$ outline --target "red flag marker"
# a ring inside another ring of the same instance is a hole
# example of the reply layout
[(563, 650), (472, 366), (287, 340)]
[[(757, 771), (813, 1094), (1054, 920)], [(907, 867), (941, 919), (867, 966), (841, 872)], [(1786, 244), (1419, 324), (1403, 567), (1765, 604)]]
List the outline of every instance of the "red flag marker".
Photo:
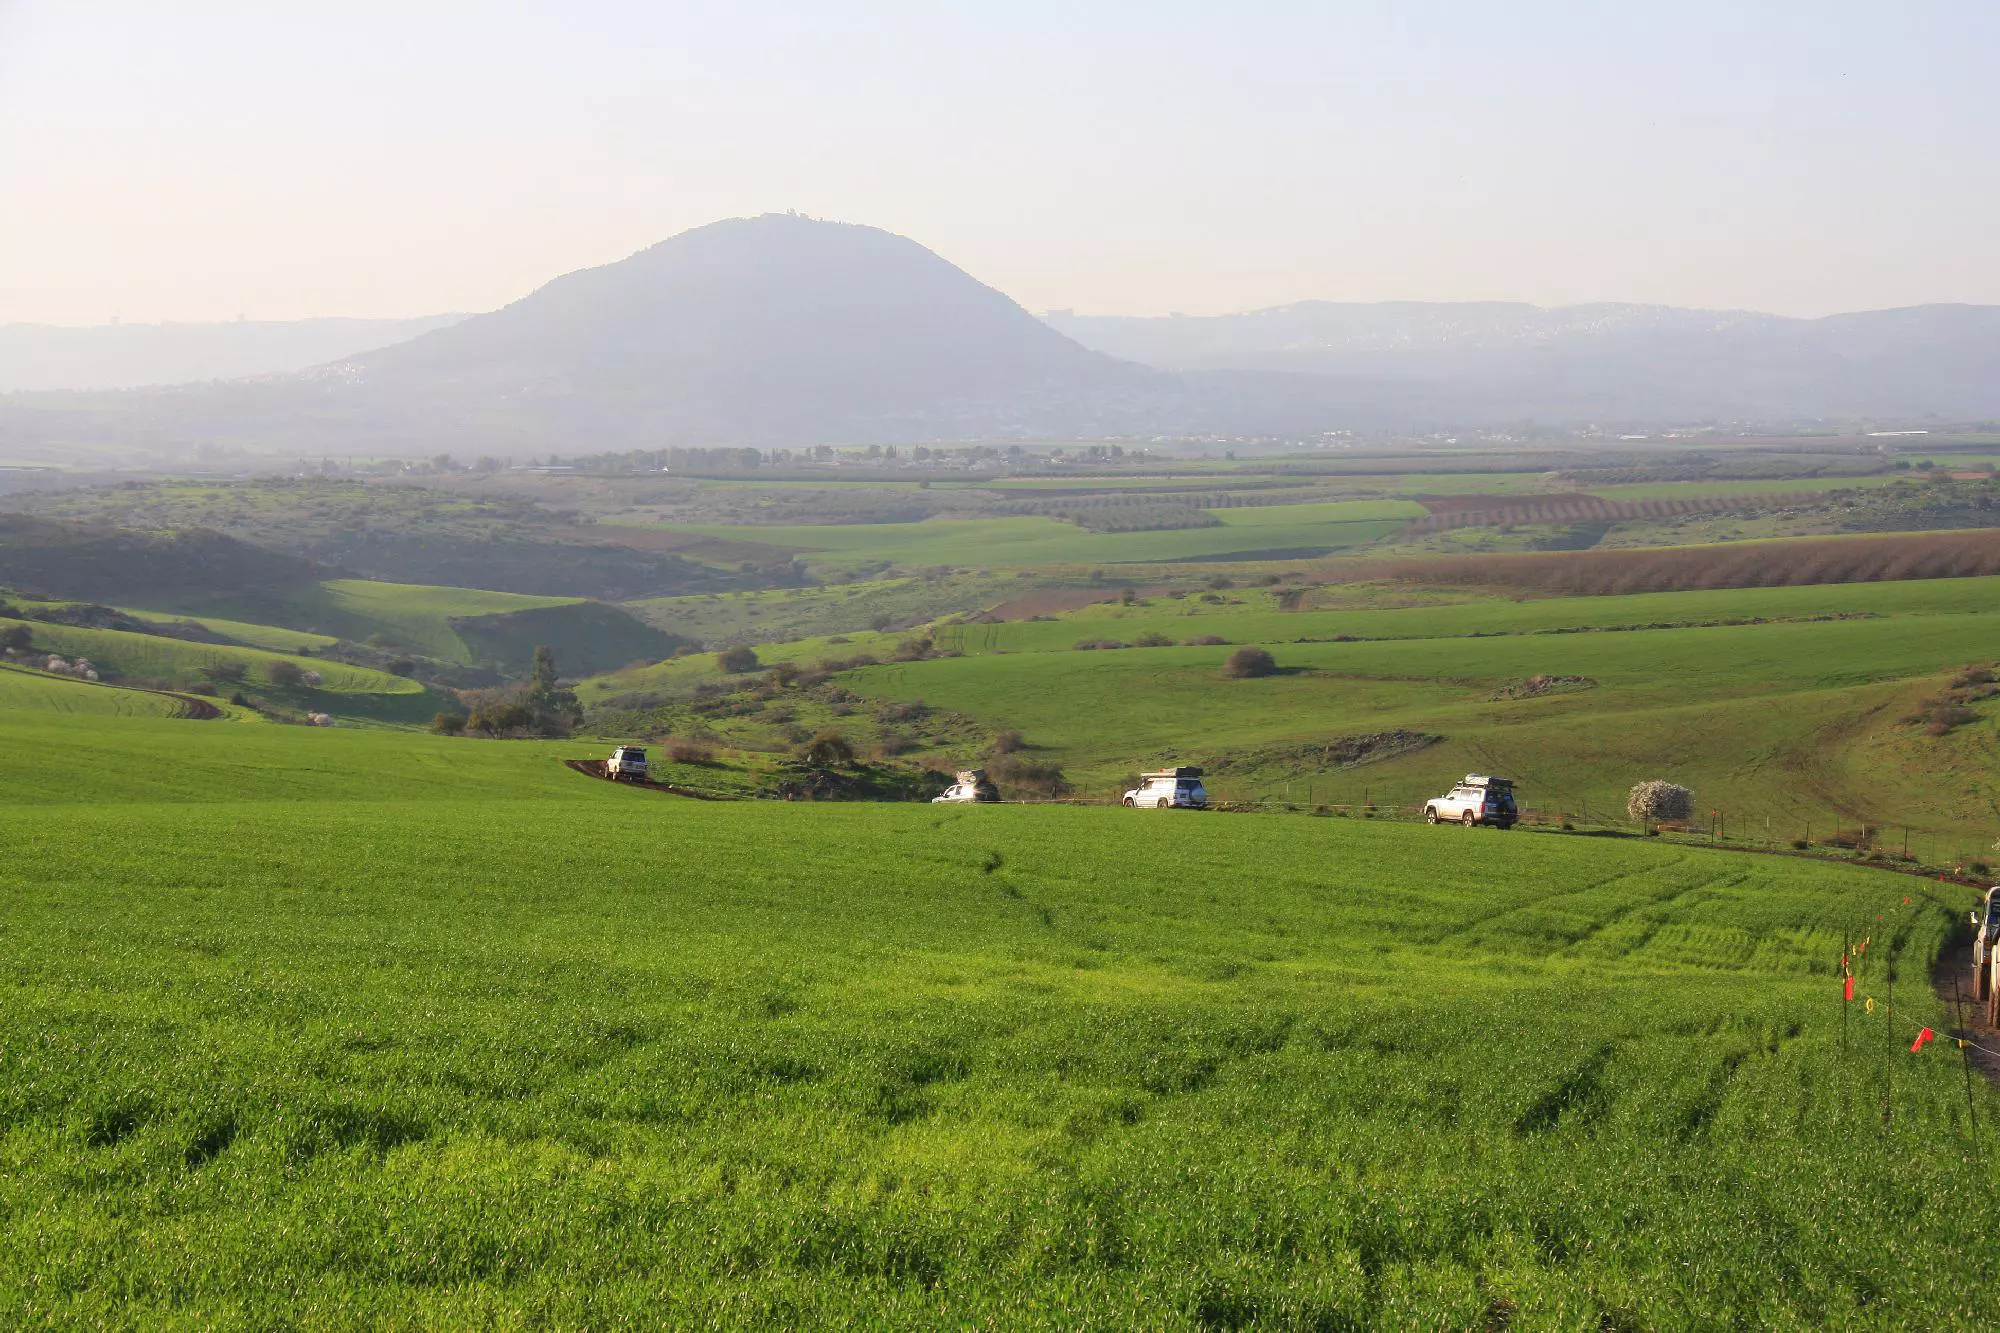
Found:
[(1935, 1034), (1931, 1028), (1923, 1027), (1918, 1034), (1910, 1049), (1913, 1053), (1919, 1051), (1929, 1041), (1933, 1039)]
[(1855, 987), (1853, 977), (1850, 975), (1844, 978), (1843, 997), (1843, 1001), (1850, 1001), (1853, 999)]

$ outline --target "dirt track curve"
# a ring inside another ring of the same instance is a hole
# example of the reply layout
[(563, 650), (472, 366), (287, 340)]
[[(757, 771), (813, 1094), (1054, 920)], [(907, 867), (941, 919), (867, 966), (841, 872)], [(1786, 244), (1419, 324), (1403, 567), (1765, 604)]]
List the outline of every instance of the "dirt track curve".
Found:
[[(738, 798), (730, 796), (705, 792), (675, 784), (654, 783), (650, 781), (642, 783), (628, 783), (620, 784), (654, 792), (707, 801), (730, 801)], [(573, 771), (602, 780), (611, 781), (606, 771), (606, 762), (601, 760), (566, 759), (561, 762)]]

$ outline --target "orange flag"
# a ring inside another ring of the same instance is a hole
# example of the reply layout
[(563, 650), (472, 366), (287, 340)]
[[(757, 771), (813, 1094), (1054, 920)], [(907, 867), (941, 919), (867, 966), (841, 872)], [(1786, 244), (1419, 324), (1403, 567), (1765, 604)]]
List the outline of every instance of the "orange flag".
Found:
[(1851, 1001), (1854, 996), (1855, 985), (1853, 976), (1849, 975), (1844, 978), (1843, 997), (1843, 1001)]
[(1920, 1051), (1925, 1044), (1933, 1039), (1935, 1034), (1931, 1028), (1923, 1027), (1918, 1034), (1910, 1049), (1914, 1053)]

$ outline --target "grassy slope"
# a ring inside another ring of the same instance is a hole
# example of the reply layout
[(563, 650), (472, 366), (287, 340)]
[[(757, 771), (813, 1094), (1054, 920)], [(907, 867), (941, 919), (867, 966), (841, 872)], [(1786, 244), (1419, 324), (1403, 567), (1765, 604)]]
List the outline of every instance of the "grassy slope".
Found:
[[(1526, 602), (1477, 601), (1411, 610), (1280, 613), (1242, 604), (1184, 617), (1172, 601), (1127, 610), (1097, 606), (1054, 623), (968, 627), (960, 640), (970, 657), (865, 669), (847, 677), (854, 689), (877, 697), (916, 698), (1023, 731), (1092, 791), (1106, 791), (1129, 770), (1168, 757), (1211, 759), (1226, 750), (1404, 728), (1447, 736), (1448, 744), (1388, 763), (1332, 772), (1312, 757), (1237, 770), (1220, 787), (1231, 796), (1273, 791), (1328, 802), (1421, 802), (1457, 771), (1491, 767), (1521, 776), (1538, 806), (1613, 811), (1639, 776), (1677, 776), (1748, 830), (1769, 822), (1773, 836), (1795, 837), (1813, 819), (1823, 833), (1837, 820), (1910, 825), (1955, 838), (1974, 853), (1993, 837), (1992, 725), (1985, 721), (1939, 741), (1895, 722), (1957, 664), (2000, 657), (2000, 615), (1965, 609), (1990, 604), (1995, 580), (1950, 581)], [(1132, 638), (1150, 628), (1175, 638), (1220, 631), (1234, 642), (1266, 642), (1292, 674), (1253, 683), (1217, 679), (1227, 647), (1054, 652), (1082, 637)], [(1599, 688), (1529, 700), (1495, 701), (1498, 687), (1538, 674), (1591, 676)], [(1774, 618), (1767, 624), (1567, 634), (1533, 632), (1585, 625), (1630, 626), (1753, 616)], [(1394, 638), (1348, 643), (1285, 641), (1341, 633), (1412, 636), (1426, 632), (1497, 637)], [(1875, 619), (1777, 621), (1778, 616), (1873, 615)], [(704, 662), (674, 664), (690, 680)]]
[(108, 664), (124, 675), (154, 678), (194, 678), (205, 667), (223, 664), (242, 664), (253, 681), (267, 681), (270, 667), (285, 660), (303, 669), (322, 673), (322, 691), (332, 694), (420, 694), (423, 688), (416, 682), (373, 669), (312, 657), (300, 657), (253, 648), (198, 643), (152, 635), (41, 623), (0, 620), (0, 625), (28, 623), (37, 648), (47, 648), (64, 655), (88, 657), (93, 663)]
[(621, 605), (658, 628), (709, 644), (758, 643), (853, 631), (881, 615), (905, 624), (984, 604), (997, 604), (1019, 588), (1011, 577), (976, 572), (935, 579), (900, 577), (782, 589), (641, 599)]
[[(1533, 805), (1555, 811), (1617, 813), (1632, 782), (1654, 775), (1685, 781), (1739, 833), (1785, 839), (1865, 822), (1917, 828), (1945, 841), (1930, 850), (1978, 857), (1994, 837), (2000, 754), (1990, 717), (1942, 740), (1897, 723), (1959, 663), (2000, 657), (2000, 615), (1988, 612), (2000, 579), (1971, 579), (1525, 601), (1481, 599), (1413, 608), (1278, 612), (1265, 592), (1232, 592), (1224, 605), (1161, 598), (1137, 607), (1095, 606), (1051, 622), (945, 629), (944, 638), (968, 657), (866, 668), (844, 678), (857, 691), (880, 698), (917, 699), (1025, 733), (1042, 758), (1057, 759), (1086, 794), (1106, 796), (1129, 771), (1169, 758), (1207, 763), (1247, 747), (1299, 747), (1316, 740), (1405, 728), (1448, 739), (1404, 758), (1341, 770), (1306, 752), (1249, 758), (1218, 774), (1211, 785), (1228, 798), (1263, 796), (1337, 804), (1421, 802), (1465, 770), (1494, 769), (1520, 778)], [(1150, 630), (1178, 639), (1214, 632), (1237, 643), (1264, 641), (1293, 673), (1264, 681), (1222, 682), (1217, 669), (1231, 647), (1076, 653), (1067, 647), (1082, 638), (1133, 639)], [(684, 693), (718, 673), (705, 655), (584, 682), (587, 702), (636, 690)], [(765, 662), (889, 653), (901, 635), (858, 635), (842, 646), (816, 640), (758, 648)], [(1598, 688), (1536, 699), (1495, 701), (1499, 687), (1542, 673), (1593, 677)], [(1546, 632), (1583, 626), (1672, 625), (1757, 617), (1768, 624), (1570, 634)], [(1291, 643), (1340, 633), (1383, 637), (1375, 641)], [(1813, 621), (1831, 614), (1879, 618)]]
[(378, 627), (374, 632), (386, 631), (409, 644), (450, 660), (468, 661), (468, 647), (449, 622), (455, 618), (502, 614), (531, 609), (579, 604), (580, 598), (542, 597), (471, 589), (385, 583), (361, 580), (332, 580), (323, 585), (333, 609), (357, 622)]
[(1197, 597), (1148, 599), (1132, 607), (1108, 603), (1073, 611), (1049, 622), (1018, 622), (968, 627), (956, 641), (962, 651), (1045, 651), (1071, 648), (1079, 639), (1096, 637), (1129, 642), (1150, 631), (1176, 639), (1211, 633), (1235, 642), (1282, 642), (1348, 635), (1360, 638), (1444, 638), (1475, 634), (1536, 634), (1578, 627), (1612, 628), (1691, 624), (1724, 620), (1985, 612), (2000, 604), (2000, 577), (1520, 600), (1468, 595), (1455, 603), (1389, 608), (1347, 607), (1282, 613), (1270, 593), (1243, 589), (1220, 594), (1221, 603), (1204, 603)]
[(46, 712), (67, 715), (96, 715), (130, 717), (178, 717), (183, 705), (160, 694), (116, 687), (0, 664), (0, 713)]
[(339, 641), (335, 636), (279, 626), (231, 619), (212, 615), (190, 616), (132, 608), (121, 608), (136, 617), (150, 621), (193, 620), (219, 635), (244, 645), (282, 653), (293, 653), (302, 648), (317, 650), (332, 646)]
[(1961, 1226), (1993, 1184), (1957, 1147), (1966, 1093), (1951, 1058), (1896, 1053), (1895, 1124), (1882, 1128), (1875, 1075), (1883, 1017), (1863, 1021), (1845, 1062), (1831, 971), (1844, 932), (1874, 931), (1862, 986), (1879, 995), (1885, 958), (1901, 948), (1898, 1027), (1938, 1016), (1914, 979), (1963, 904), (1905, 877), (1654, 845), (1264, 817), (1163, 818), (1097, 810), (700, 805), (587, 782), (553, 764), (561, 748), (400, 735), (0, 717), (0, 800), (39, 802), (13, 826), (0, 957), (13, 989), (0, 1017), (0, 1300), (22, 1322), (575, 1322), (1203, 1325), (1858, 1323), (1963, 1324), (1994, 1260), (1983, 1230)]
[(1363, 500), (1346, 502), (1217, 511), (1222, 527), (1158, 532), (1091, 533), (1059, 520), (1035, 517), (926, 521), (917, 523), (740, 528), (686, 527), (686, 531), (714, 537), (754, 538), (775, 545), (806, 550), (808, 564), (833, 566), (883, 560), (906, 564), (974, 565), (984, 567), (1053, 564), (1105, 564), (1186, 560), (1252, 551), (1356, 547), (1391, 534), (1407, 519), (1424, 513), (1420, 505), (1399, 500)]
[(222, 633), (231, 634), (227, 620), (264, 626), (277, 645), (286, 646), (303, 630), (309, 643), (316, 634), (358, 641), (373, 639), (450, 661), (469, 662), (471, 652), (450, 623), (454, 618), (499, 615), (526, 610), (582, 604), (583, 598), (535, 596), (464, 588), (342, 579), (298, 586), (280, 596), (262, 592), (240, 595), (221, 594), (176, 603), (170, 610), (145, 614), (164, 617), (183, 616), (212, 624)]

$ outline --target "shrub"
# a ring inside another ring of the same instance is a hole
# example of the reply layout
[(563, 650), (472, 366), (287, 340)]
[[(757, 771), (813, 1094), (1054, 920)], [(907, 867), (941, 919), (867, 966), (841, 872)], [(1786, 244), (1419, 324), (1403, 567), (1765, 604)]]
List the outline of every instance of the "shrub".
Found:
[(1217, 576), (1209, 579), (1206, 584), (1207, 588), (1214, 591), (1226, 590), (1234, 587), (1234, 581), (1226, 576)]
[(1796, 850), (1806, 850), (1810, 848), (1810, 844), (1805, 838), (1793, 839), (1790, 845)]
[(747, 646), (735, 646), (716, 653), (717, 668), (726, 673), (742, 673), (758, 670), (760, 663), (753, 649)]
[(1139, 597), (1136, 589), (1128, 586), (1122, 589), (1119, 595), (1119, 601), (1121, 605), (1130, 606), (1138, 602)]
[(32, 633), (26, 625), (15, 624), (0, 631), (0, 649), (22, 651), (29, 649), (32, 645)]
[(1222, 674), (1225, 679), (1240, 679), (1265, 677), (1275, 674), (1279, 669), (1270, 652), (1260, 648), (1244, 647), (1231, 654), (1222, 668)]
[(413, 675), (416, 669), (416, 664), (412, 659), (405, 657), (400, 657), (391, 661), (386, 668), (391, 674), (401, 677), (408, 677)]
[(1190, 637), (1182, 641), (1182, 646), (1220, 646), (1225, 645), (1229, 642), (1221, 636), (1209, 634)]
[(668, 742), (666, 748), (669, 759), (676, 763), (698, 765), (707, 765), (714, 761), (714, 752), (710, 747), (691, 739), (675, 739)]
[(1107, 650), (1124, 649), (1127, 645), (1120, 641), (1105, 639), (1086, 639), (1077, 641), (1073, 649), (1080, 651)]
[(995, 755), (1012, 754), (1024, 748), (1025, 742), (1021, 732), (1014, 730), (1005, 730), (996, 734), (989, 748), (991, 753)]
[(824, 730), (813, 736), (802, 749), (801, 756), (808, 762), (818, 767), (851, 766), (855, 758), (854, 748), (850, 742), (837, 730)]
[(921, 699), (908, 701), (887, 701), (878, 705), (874, 712), (875, 719), (882, 723), (913, 722), (927, 717), (930, 710)]
[(435, 733), (443, 735), (460, 735), (466, 730), (467, 720), (464, 714), (452, 712), (439, 712), (433, 718), (430, 729)]
[(1155, 647), (1172, 646), (1173, 640), (1169, 637), (1156, 631), (1150, 631), (1137, 638), (1134, 642), (1134, 646), (1143, 647)]
[(281, 660), (272, 664), (267, 673), (267, 679), (272, 686), (280, 688), (295, 688), (303, 684), (305, 672), (293, 662)]
[(209, 682), (216, 685), (241, 683), (247, 678), (247, 666), (241, 662), (227, 661), (209, 664), (201, 669), (201, 675)]
[(1036, 761), (1009, 754), (998, 757), (988, 766), (989, 775), (1003, 788), (1054, 798), (1069, 794), (1072, 789), (1059, 765), (1051, 761)]
[(535, 712), (525, 701), (517, 699), (502, 699), (483, 702), (474, 708), (466, 722), (466, 728), (491, 736), (531, 730), (536, 722)]
[(1685, 823), (1693, 818), (1695, 806), (1694, 793), (1686, 787), (1661, 780), (1648, 780), (1635, 785), (1628, 794), (1627, 811), (1633, 821), (1649, 825), (1661, 822)]

